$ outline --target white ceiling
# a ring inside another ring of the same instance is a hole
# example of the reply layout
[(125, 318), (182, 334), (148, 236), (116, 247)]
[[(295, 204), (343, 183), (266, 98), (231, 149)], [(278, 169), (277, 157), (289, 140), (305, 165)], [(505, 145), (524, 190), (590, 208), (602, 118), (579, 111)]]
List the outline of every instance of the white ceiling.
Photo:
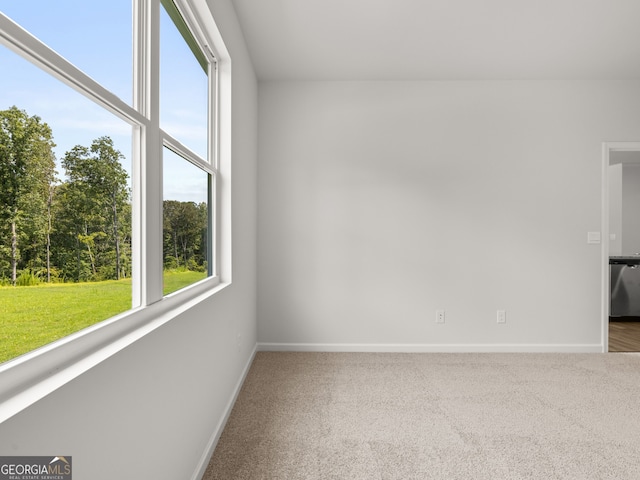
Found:
[(258, 76), (262, 80), (303, 79), (317, 80), (506, 79), (640, 79), (640, 0), (233, 0)]

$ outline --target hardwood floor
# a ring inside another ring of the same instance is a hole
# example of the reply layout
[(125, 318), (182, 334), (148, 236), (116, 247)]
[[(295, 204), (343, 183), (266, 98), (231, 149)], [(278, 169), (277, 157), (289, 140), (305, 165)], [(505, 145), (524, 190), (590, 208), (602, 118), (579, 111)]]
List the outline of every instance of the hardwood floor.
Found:
[(609, 352), (640, 352), (640, 322), (624, 321), (621, 322), (609, 321)]

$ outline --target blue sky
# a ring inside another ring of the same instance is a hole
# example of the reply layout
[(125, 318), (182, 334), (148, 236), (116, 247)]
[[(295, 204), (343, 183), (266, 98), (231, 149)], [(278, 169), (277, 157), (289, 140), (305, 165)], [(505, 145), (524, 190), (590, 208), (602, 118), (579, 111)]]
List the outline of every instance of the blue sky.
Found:
[[(131, 0), (112, 0), (105, 2), (63, 0), (38, 2), (37, 9), (31, 1), (0, 0), (0, 11), (33, 34), (127, 103), (132, 101), (132, 63)], [(14, 105), (32, 115), (38, 115), (52, 127), (58, 161), (76, 144), (89, 146), (94, 139), (104, 135), (109, 135), (126, 159), (123, 163), (127, 171), (131, 170), (131, 126), (0, 44), (0, 110)], [(161, 27), (161, 123), (165, 130), (202, 156), (206, 156), (206, 76), (180, 36), (163, 11)], [(165, 160), (165, 199), (206, 201), (206, 175), (194, 167), (181, 165), (179, 157)]]

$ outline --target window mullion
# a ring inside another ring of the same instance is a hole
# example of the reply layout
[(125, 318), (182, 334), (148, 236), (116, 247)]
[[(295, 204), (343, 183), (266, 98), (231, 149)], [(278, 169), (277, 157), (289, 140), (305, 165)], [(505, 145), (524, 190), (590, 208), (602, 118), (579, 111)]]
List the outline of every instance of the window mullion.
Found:
[(159, 109), (160, 7), (160, 0), (138, 0), (144, 4), (146, 32), (141, 39), (146, 60), (143, 67), (145, 78), (138, 87), (145, 93), (141, 96), (147, 102), (145, 115), (149, 121), (148, 127), (143, 130), (141, 146), (141, 192), (142, 198), (141, 213), (141, 246), (144, 253), (141, 257), (141, 266), (142, 304), (147, 306), (163, 298), (162, 224), (162, 139), (160, 134)]
[(218, 113), (219, 93), (219, 73), (217, 61), (214, 59), (209, 68), (209, 77), (211, 80), (209, 84), (209, 123), (210, 127), (209, 134), (209, 162), (213, 165), (216, 170), (219, 169), (219, 128), (217, 111)]
[[(143, 189), (143, 182), (141, 165), (143, 157), (143, 140), (146, 129), (141, 126), (133, 130), (132, 145), (132, 179), (133, 183), (132, 210), (132, 307), (146, 305), (146, 295), (143, 295), (142, 287), (144, 282), (142, 281), (143, 275), (142, 267), (144, 250), (142, 245)], [(148, 118), (148, 89), (146, 89), (148, 56), (147, 47), (148, 43), (147, 38), (149, 27), (148, 3), (144, 0), (132, 0), (133, 48), (133, 107), (143, 116)]]
[(215, 169), (210, 163), (201, 158), (201, 157), (165, 131), (161, 131), (161, 135), (163, 139), (163, 145), (175, 153), (181, 156), (199, 168), (209, 173), (213, 173)]
[(149, 52), (150, 41), (149, 37), (150, 33), (150, 21), (149, 2), (146, 0), (132, 0), (133, 15), (133, 105), (135, 109), (145, 117), (149, 119), (149, 106), (150, 102), (149, 93), (149, 88), (147, 87), (150, 50)]

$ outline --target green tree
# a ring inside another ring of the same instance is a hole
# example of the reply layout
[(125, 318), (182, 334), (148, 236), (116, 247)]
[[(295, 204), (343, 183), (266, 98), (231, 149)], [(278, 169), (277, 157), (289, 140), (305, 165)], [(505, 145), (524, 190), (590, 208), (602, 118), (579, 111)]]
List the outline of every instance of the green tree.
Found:
[[(131, 240), (130, 203), (130, 193), (128, 185), (128, 175), (122, 166), (121, 161), (124, 157), (114, 146), (112, 139), (108, 137), (100, 137), (92, 142), (90, 147), (77, 145), (65, 154), (62, 163), (68, 179), (60, 190), (58, 197), (60, 202), (59, 212), (66, 237), (58, 241), (75, 250), (75, 280), (112, 278), (119, 279), (129, 274), (130, 264), (130, 245), (125, 245)], [(62, 260), (68, 266), (70, 259), (66, 251), (66, 258)], [(87, 265), (91, 271), (86, 273)]]
[(91, 279), (91, 273), (85, 261), (86, 253), (81, 249), (80, 237), (86, 230), (86, 216), (84, 211), (86, 199), (81, 188), (73, 187), (69, 182), (65, 182), (56, 189), (54, 194), (53, 211), (56, 227), (52, 234), (52, 250), (53, 262), (61, 271), (63, 280), (86, 281)]
[(208, 249), (209, 227), (208, 228), (209, 210), (206, 202), (203, 202), (197, 205), (198, 215), (198, 224), (200, 232), (200, 237), (198, 243), (198, 247), (195, 251), (197, 264), (202, 267), (206, 267), (208, 259)]
[(163, 218), (164, 262), (166, 266), (182, 267), (191, 269), (203, 267), (205, 259), (207, 221), (206, 204), (199, 205), (194, 202), (184, 202), (173, 200), (164, 200), (163, 205)]
[(47, 205), (50, 189), (55, 180), (55, 157), (53, 151), (54, 144), (50, 127), (37, 116), (29, 116), (26, 111), (13, 107), (0, 111), (0, 217), (3, 241), (8, 241), (9, 263), (11, 283), (15, 286), (18, 267), (28, 266), (34, 268), (45, 264), (42, 258), (48, 232), (46, 219)]

